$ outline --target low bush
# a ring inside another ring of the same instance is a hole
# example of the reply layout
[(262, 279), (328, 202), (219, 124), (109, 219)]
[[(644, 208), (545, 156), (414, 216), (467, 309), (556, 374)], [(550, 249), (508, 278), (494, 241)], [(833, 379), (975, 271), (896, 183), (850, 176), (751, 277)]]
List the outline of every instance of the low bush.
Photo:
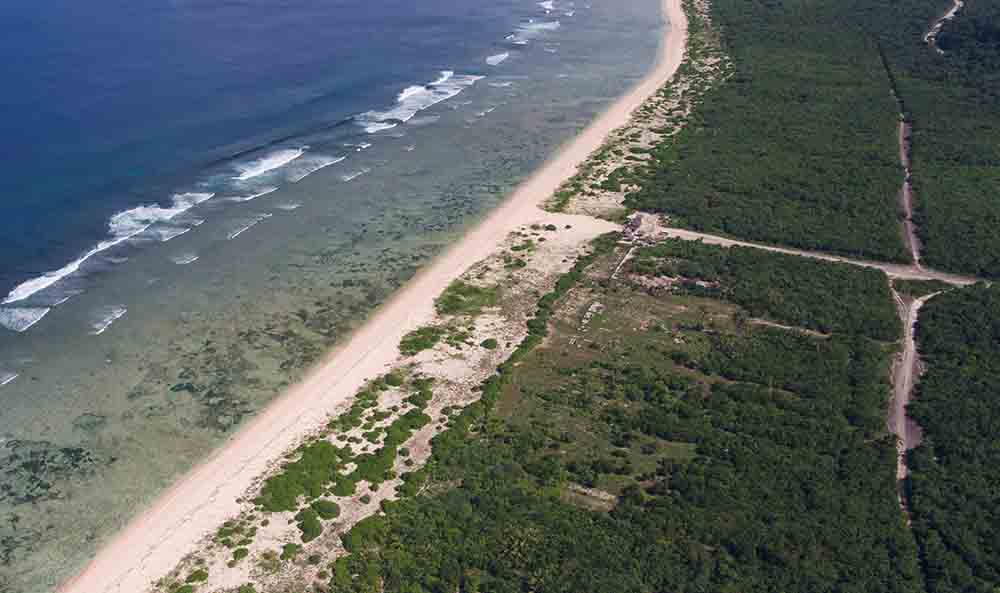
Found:
[(327, 500), (316, 500), (311, 505), (311, 507), (321, 519), (328, 520), (338, 517), (340, 513), (340, 507), (335, 502)]
[(208, 579), (209, 574), (206, 570), (202, 569), (198, 569), (190, 573), (185, 580), (186, 583), (192, 583), (203, 582)]
[(294, 559), (302, 549), (300, 545), (292, 543), (287, 543), (282, 547), (282, 551), (280, 557), (281, 560), (287, 560)]
[(444, 329), (431, 326), (425, 326), (412, 331), (403, 336), (399, 346), (400, 352), (406, 356), (412, 356), (434, 347), (442, 338), (446, 333)]
[(497, 287), (489, 288), (478, 287), (461, 281), (453, 281), (439, 298), (435, 302), (436, 309), (439, 314), (450, 315), (460, 314), (473, 315), (478, 314), (483, 308), (495, 305), (498, 299), (498, 291)]

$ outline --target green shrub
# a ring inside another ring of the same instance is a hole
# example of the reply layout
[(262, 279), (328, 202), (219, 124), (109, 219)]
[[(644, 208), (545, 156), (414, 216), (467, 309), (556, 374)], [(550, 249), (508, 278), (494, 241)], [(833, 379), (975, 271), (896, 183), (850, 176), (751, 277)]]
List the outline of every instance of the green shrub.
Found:
[(495, 305), (498, 299), (498, 291), (497, 287), (489, 288), (482, 288), (457, 280), (452, 282), (440, 297), (435, 301), (435, 306), (438, 313), (446, 315), (463, 314), (474, 315), (479, 313), (483, 308)]
[(327, 500), (317, 500), (312, 503), (311, 507), (318, 515), (321, 519), (328, 520), (338, 517), (340, 513), (340, 508), (335, 502)]
[(299, 448), (299, 459), (285, 465), (281, 472), (270, 477), (266, 480), (259, 497), (254, 501), (268, 512), (293, 511), (298, 507), (298, 497), (316, 498), (322, 495), (326, 485), (334, 479), (338, 470), (350, 455), (349, 450), (342, 450), (325, 440), (319, 440)]
[(249, 555), (249, 550), (244, 547), (234, 549), (233, 554), (233, 560), (237, 561), (241, 560), (245, 558)]
[(344, 497), (353, 495), (356, 490), (356, 481), (350, 477), (347, 476), (343, 477), (339, 477), (332, 490), (335, 496)]
[(310, 507), (299, 512), (295, 517), (299, 528), (302, 533), (301, 537), (303, 542), (307, 543), (317, 538), (323, 532), (323, 527), (319, 519), (319, 515), (314, 509)]
[(187, 583), (192, 583), (203, 582), (207, 580), (209, 576), (209, 574), (206, 570), (202, 569), (198, 569), (189, 574), (185, 581)]
[(300, 545), (293, 543), (287, 543), (282, 547), (282, 551), (280, 557), (281, 560), (287, 560), (294, 559), (302, 549)]
[(496, 339), (493, 338), (489, 338), (481, 342), (480, 346), (488, 350), (494, 350), (498, 347), (498, 343)]
[(445, 334), (445, 329), (429, 326), (425, 326), (412, 331), (403, 336), (399, 346), (400, 351), (403, 355), (412, 356), (435, 346)]

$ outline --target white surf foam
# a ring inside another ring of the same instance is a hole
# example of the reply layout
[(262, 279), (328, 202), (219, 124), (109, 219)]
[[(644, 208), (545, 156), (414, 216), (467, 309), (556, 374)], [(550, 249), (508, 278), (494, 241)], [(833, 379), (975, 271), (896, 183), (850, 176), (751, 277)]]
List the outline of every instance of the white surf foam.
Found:
[(171, 261), (176, 264), (181, 265), (186, 265), (198, 260), (199, 256), (193, 252), (185, 252), (170, 257)]
[(232, 179), (243, 181), (254, 178), (286, 165), (299, 158), (304, 155), (306, 147), (296, 149), (285, 149), (276, 151), (265, 156), (248, 163), (242, 164), (237, 164), (236, 167), (241, 173)]
[(384, 122), (373, 122), (366, 125), (365, 129), (367, 133), (372, 134), (397, 127), (398, 123)]
[(289, 202), (291, 203), (286, 203), (278, 204), (274, 207), (286, 211), (291, 211), (299, 208), (303, 204), (294, 202)]
[(157, 226), (149, 229), (149, 231), (159, 242), (167, 242), (190, 231), (191, 227), (170, 226), (164, 225), (162, 226)]
[(363, 168), (363, 169), (341, 176), (342, 181), (349, 182), (370, 172), (370, 168)]
[(103, 333), (117, 320), (124, 316), (128, 309), (122, 305), (114, 305), (100, 308), (93, 312), (92, 317), (93, 321), (91, 324), (92, 329), (90, 333), (93, 335), (99, 335)]
[(244, 223), (238, 228), (227, 235), (227, 237), (230, 241), (234, 239), (262, 221), (272, 216), (272, 214), (264, 213), (265, 214), (260, 214)]
[(9, 384), (15, 380), (19, 375), (18, 373), (8, 372), (4, 371), (0, 371), (0, 386), (4, 386)]
[(264, 187), (256, 193), (245, 196), (236, 196), (225, 198), (229, 201), (236, 202), (243, 202), (250, 201), (254, 199), (274, 192), (278, 190), (278, 187), (272, 186)]
[(301, 159), (297, 162), (295, 167), (291, 168), (288, 175), (288, 180), (293, 183), (297, 183), (306, 177), (322, 169), (346, 160), (345, 156), (332, 157), (323, 155), (318, 155)]
[(503, 82), (492, 82), (488, 83), (490, 87), (499, 88), (508, 88), (513, 86), (515, 82), (509, 81), (505, 81)]
[(386, 129), (388, 124), (396, 125), (409, 122), (418, 113), (457, 95), (484, 77), (473, 75), (457, 75), (452, 71), (441, 71), (439, 78), (427, 84), (408, 87), (398, 94), (395, 106), (387, 111), (369, 111), (356, 116), (356, 122), (370, 134)]
[(16, 332), (23, 332), (41, 320), (51, 309), (47, 307), (5, 307), (0, 309), (0, 325)]
[(438, 122), (442, 117), (438, 115), (430, 115), (417, 117), (412, 118), (408, 123), (409, 126), (419, 127), (429, 125)]
[(9, 304), (24, 300), (40, 291), (52, 286), (64, 278), (79, 271), (82, 264), (96, 255), (128, 240), (143, 232), (155, 223), (168, 221), (196, 205), (213, 197), (214, 193), (186, 193), (173, 195), (171, 206), (145, 205), (118, 213), (111, 217), (108, 225), (111, 238), (102, 241), (75, 260), (57, 270), (51, 271), (40, 276), (26, 281), (14, 288), (0, 304)]
[(546, 11), (546, 12), (550, 12), (554, 10), (554, 0), (547, 0), (538, 3), (540, 7)]
[(414, 151), (416, 148), (416, 146), (414, 145), (407, 145), (409, 146), (405, 146), (404, 149), (405, 151), (410, 152)]
[(519, 26), (513, 34), (507, 36), (506, 39), (512, 43), (518, 45), (527, 45), (529, 41), (547, 32), (558, 30), (561, 26), (560, 21), (536, 21), (532, 19), (525, 23)]
[(486, 58), (486, 63), (491, 66), (497, 66), (507, 60), (510, 56), (510, 52), (504, 52), (499, 54), (493, 55)]

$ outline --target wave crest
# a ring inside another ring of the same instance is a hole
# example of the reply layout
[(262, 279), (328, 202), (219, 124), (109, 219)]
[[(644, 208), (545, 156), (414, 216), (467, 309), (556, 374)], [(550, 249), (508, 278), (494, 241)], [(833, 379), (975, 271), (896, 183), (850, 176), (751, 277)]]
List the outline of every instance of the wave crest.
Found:
[(446, 70), (435, 80), (427, 84), (410, 86), (399, 93), (395, 106), (387, 111), (368, 111), (355, 117), (356, 122), (364, 128), (366, 132), (371, 133), (384, 130), (409, 121), (420, 112), (457, 95), (485, 77), (474, 75), (456, 75), (454, 71)]
[(43, 318), (51, 309), (47, 307), (6, 307), (0, 309), (0, 325), (16, 332), (24, 332)]
[(83, 264), (94, 256), (126, 241), (145, 231), (155, 224), (169, 221), (178, 215), (213, 197), (215, 193), (192, 193), (174, 194), (171, 206), (147, 205), (141, 206), (115, 214), (109, 220), (108, 227), (111, 238), (102, 241), (79, 257), (61, 268), (23, 282), (13, 289), (0, 304), (9, 304), (25, 300), (35, 294), (54, 285), (64, 278), (78, 272)]
[(305, 148), (289, 149), (279, 150), (248, 163), (236, 165), (237, 170), (241, 171), (240, 175), (232, 178), (236, 180), (245, 181), (267, 173), (288, 164), (297, 159), (305, 154)]

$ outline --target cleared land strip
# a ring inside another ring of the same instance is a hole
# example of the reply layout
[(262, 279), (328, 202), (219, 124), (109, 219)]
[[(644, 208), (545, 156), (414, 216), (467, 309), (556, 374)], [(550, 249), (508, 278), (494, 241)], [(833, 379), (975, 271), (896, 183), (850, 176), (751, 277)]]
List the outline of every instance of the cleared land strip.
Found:
[(936, 292), (914, 299), (902, 299), (894, 290), (894, 295), (904, 327), (903, 349), (895, 363), (893, 370), (893, 399), (890, 407), (888, 423), (891, 430), (898, 436), (897, 479), (901, 481), (906, 479), (908, 472), (906, 461), (906, 452), (918, 446), (922, 439), (922, 432), (918, 423), (906, 413), (906, 408), (910, 403), (916, 381), (921, 372), (921, 363), (915, 337), (915, 332), (920, 309), (926, 302), (941, 293)]
[(668, 237), (693, 241), (702, 241), (707, 244), (730, 247), (735, 246), (751, 247), (768, 251), (827, 261), (844, 263), (881, 270), (893, 279), (914, 280), (936, 280), (958, 286), (972, 285), (984, 279), (938, 271), (915, 265), (898, 264), (851, 258), (821, 252), (790, 248), (740, 240), (677, 228), (667, 227), (660, 230)]

